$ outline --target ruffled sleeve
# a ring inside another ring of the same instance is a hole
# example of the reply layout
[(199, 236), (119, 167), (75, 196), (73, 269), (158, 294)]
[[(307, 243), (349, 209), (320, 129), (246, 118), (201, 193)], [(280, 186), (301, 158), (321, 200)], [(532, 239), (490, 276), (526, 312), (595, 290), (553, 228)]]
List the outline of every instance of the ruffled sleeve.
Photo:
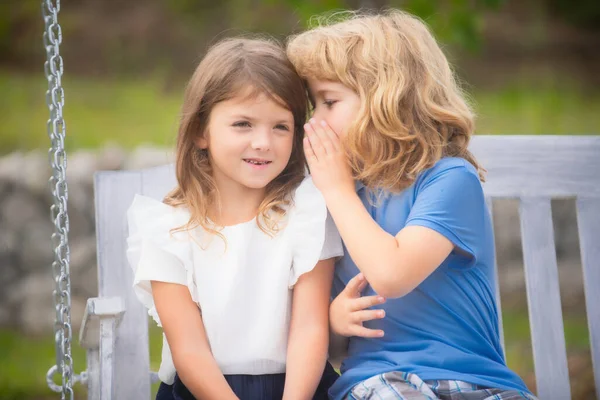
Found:
[(171, 232), (172, 229), (185, 225), (189, 219), (189, 215), (187, 211), (175, 208), (148, 197), (136, 195), (127, 213), (129, 232), (127, 243), (127, 259), (134, 272), (134, 279), (133, 286), (135, 294), (143, 305), (148, 308), (148, 312), (158, 324), (162, 326), (155, 307), (152, 294), (150, 281), (159, 281), (184, 285), (188, 287), (193, 300), (198, 304), (197, 293), (193, 271), (193, 260), (188, 232)]
[(343, 256), (342, 242), (336, 227), (327, 210), (325, 201), (321, 193), (314, 184), (311, 177), (307, 177), (296, 190), (294, 197), (294, 207), (291, 214), (288, 228), (291, 234), (293, 250), (293, 259), (289, 282), (289, 287), (293, 288), (301, 275), (312, 270), (320, 260)]

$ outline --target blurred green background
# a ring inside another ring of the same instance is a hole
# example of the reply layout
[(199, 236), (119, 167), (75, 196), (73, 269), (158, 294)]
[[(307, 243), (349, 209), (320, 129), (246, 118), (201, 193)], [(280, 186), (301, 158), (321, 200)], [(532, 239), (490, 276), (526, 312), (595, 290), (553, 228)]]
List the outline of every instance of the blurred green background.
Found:
[[(140, 145), (173, 146), (184, 85), (208, 45), (217, 38), (251, 32), (264, 32), (281, 39), (308, 26), (311, 15), (337, 9), (398, 7), (421, 16), (433, 29), (471, 97), (478, 115), (477, 134), (600, 134), (600, 1), (594, 0), (573, 2), (566, 0), (407, 0), (403, 1), (279, 0), (163, 0), (72, 0), (62, 2), (59, 17), (63, 35), (61, 50), (65, 67), (63, 81), (66, 97), (64, 113), (67, 125), (67, 150), (95, 149), (110, 145), (132, 149)], [(29, 0), (0, 2), (0, 99), (0, 155), (48, 148), (48, 140), (45, 129), (48, 112), (45, 102), (46, 81), (43, 75), (42, 21), (39, 2)], [(4, 326), (0, 331), (0, 400), (60, 398), (45, 387), (45, 372), (54, 362), (53, 335), (35, 336)], [(594, 398), (585, 310), (580, 306), (565, 309), (565, 325), (573, 398)], [(508, 362), (535, 389), (527, 312), (524, 305), (508, 303), (503, 308)], [(158, 369), (160, 332), (154, 327), (151, 332), (153, 368)], [(84, 352), (74, 343), (75, 369), (85, 370)], [(78, 388), (78, 398), (84, 398), (84, 390)]]

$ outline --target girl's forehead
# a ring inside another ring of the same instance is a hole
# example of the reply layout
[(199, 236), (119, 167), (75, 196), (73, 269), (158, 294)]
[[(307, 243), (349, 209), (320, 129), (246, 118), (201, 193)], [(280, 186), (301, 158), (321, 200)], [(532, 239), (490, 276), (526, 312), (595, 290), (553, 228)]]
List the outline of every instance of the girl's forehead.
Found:
[[(286, 113), (286, 116), (290, 111), (288, 105), (280, 98), (277, 95), (261, 89), (249, 86), (234, 93), (226, 100), (217, 104), (215, 108), (221, 112), (238, 112), (242, 110), (249, 112), (253, 110), (255, 111), (265, 106), (274, 111)], [(275, 105), (275, 109), (271, 108)]]
[(235, 89), (231, 94), (229, 99), (235, 102), (241, 102), (239, 103), (255, 100), (260, 97), (264, 97), (266, 95), (265, 91), (258, 88), (254, 85), (249, 84), (245, 84)]

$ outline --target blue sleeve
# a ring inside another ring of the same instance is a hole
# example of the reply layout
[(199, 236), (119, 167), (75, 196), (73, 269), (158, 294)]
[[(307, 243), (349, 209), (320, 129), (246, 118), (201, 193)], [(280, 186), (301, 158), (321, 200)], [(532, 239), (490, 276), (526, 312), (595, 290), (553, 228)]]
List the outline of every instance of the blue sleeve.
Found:
[(422, 226), (437, 231), (449, 240), (469, 258), (467, 266), (472, 266), (475, 262), (481, 246), (485, 242), (487, 209), (481, 183), (474, 168), (469, 168), (465, 165), (455, 166), (447, 168), (434, 168), (417, 184), (415, 201), (407, 219), (406, 226)]

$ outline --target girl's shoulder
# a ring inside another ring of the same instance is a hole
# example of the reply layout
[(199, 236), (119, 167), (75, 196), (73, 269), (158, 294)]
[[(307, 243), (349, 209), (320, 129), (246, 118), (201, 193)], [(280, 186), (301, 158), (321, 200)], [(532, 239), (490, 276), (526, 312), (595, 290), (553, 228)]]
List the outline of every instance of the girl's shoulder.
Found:
[(315, 200), (315, 199), (325, 201), (320, 192), (315, 185), (311, 176), (307, 175), (293, 192), (293, 197), (294, 203)]
[(315, 185), (311, 176), (306, 176), (300, 184), (294, 191), (292, 195), (291, 210), (291, 214), (303, 213), (308, 211), (312, 208), (317, 209), (326, 209), (326, 205), (325, 200), (320, 191)]
[(174, 215), (181, 214), (185, 214), (189, 215), (188, 210), (184, 207), (174, 207), (154, 198), (144, 195), (136, 194), (134, 197), (129, 209), (130, 210), (150, 210), (157, 213), (162, 214), (170, 214)]
[(163, 235), (173, 229), (181, 227), (187, 224), (190, 218), (189, 211), (183, 207), (174, 207), (153, 198), (141, 195), (135, 195), (132, 203), (127, 211), (127, 217), (130, 231), (130, 235), (136, 232), (132, 231), (143, 231), (147, 235)]
[(315, 224), (324, 224), (327, 217), (327, 209), (324, 197), (316, 186), (310, 176), (306, 176), (300, 184), (294, 191), (292, 195), (292, 201), (288, 210), (289, 218), (289, 228), (296, 230), (301, 230)]
[(291, 243), (292, 254), (293, 258), (292, 267), (289, 283), (290, 289), (294, 286), (301, 275), (313, 269), (318, 261), (341, 256), (343, 252), (341, 240), (334, 223), (329, 215), (324, 198), (310, 176), (307, 176), (295, 191), (285, 235)]

